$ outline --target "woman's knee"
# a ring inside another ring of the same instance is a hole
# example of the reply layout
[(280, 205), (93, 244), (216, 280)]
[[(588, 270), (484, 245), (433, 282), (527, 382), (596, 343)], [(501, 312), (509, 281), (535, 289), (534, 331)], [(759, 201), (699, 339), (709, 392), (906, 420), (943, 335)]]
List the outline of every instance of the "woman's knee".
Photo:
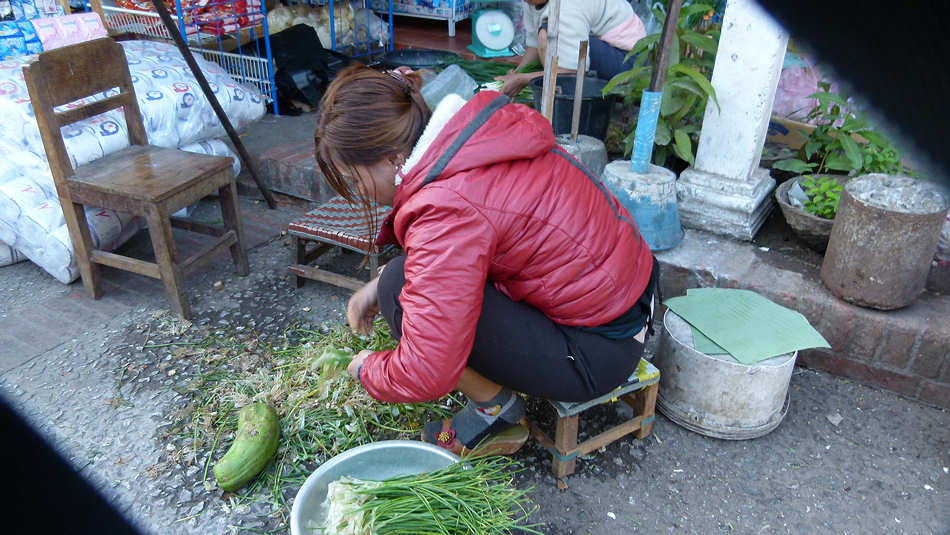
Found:
[[(404, 255), (387, 262), (380, 275), (377, 288), (377, 295), (380, 311), (392, 329), (401, 323), (401, 310), (398, 298), (405, 283), (404, 269), (405, 257)], [(393, 329), (394, 337), (397, 333)]]
[(405, 282), (404, 272), (405, 256), (401, 255), (386, 263), (382, 270), (378, 286), (378, 292), (381, 296), (385, 293), (398, 295)]

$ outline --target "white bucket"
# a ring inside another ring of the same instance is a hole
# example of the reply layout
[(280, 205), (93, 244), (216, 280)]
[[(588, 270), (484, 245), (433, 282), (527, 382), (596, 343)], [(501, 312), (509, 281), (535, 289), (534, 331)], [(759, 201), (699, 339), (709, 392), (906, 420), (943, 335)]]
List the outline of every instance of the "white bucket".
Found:
[(716, 438), (734, 440), (755, 438), (767, 434), (779, 425), (787, 412), (789, 400), (788, 389), (797, 353), (787, 353), (751, 365), (742, 364), (728, 354), (708, 355), (695, 350), (691, 325), (668, 309), (664, 316), (664, 329), (657, 352), (652, 362), (662, 373), (656, 406), (659, 411), (672, 421), (692, 431)]

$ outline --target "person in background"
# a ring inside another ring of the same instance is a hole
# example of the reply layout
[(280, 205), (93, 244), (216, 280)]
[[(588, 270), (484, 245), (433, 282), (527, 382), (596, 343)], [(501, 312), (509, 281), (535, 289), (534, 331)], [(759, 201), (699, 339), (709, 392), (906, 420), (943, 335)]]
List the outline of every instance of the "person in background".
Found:
[(636, 368), (642, 354), (657, 283), (656, 262), (628, 212), (583, 166), (557, 146), (550, 124), (539, 113), (495, 91), (481, 91), (467, 102), (454, 93), (444, 97), (431, 114), (419, 91), (421, 80), (415, 72), (379, 72), (360, 65), (343, 70), (328, 88), (320, 104), (315, 139), (315, 157), (327, 182), (343, 197), (368, 209), (372, 202), (393, 207), (379, 234), (377, 244), (397, 243), (406, 254), (387, 262), (380, 275), (352, 295), (347, 308), (348, 324), (357, 332), (370, 333), (375, 316), (382, 312), (398, 345), (393, 351), (360, 351), (346, 370), (378, 401), (409, 403), (439, 399), (457, 388), (468, 402), (453, 418), (424, 425), (423, 439), (454, 452), (509, 453), (519, 448), (529, 436), (521, 421), (525, 411), (520, 393), (563, 401), (585, 401), (608, 392), (624, 382)]
[[(646, 35), (644, 25), (627, 0), (565, 0), (560, 3), (560, 20), (557, 51), (558, 72), (576, 74), (580, 42), (589, 39), (587, 66), (590, 71), (596, 72), (598, 78), (608, 80), (617, 74), (632, 68), (633, 57), (625, 61), (626, 55), (640, 39)], [(543, 76), (543, 71), (528, 73), (516, 72), (519, 68), (539, 60), (545, 68), (547, 46), (548, 0), (524, 0), (523, 13), (526, 51), (517, 68), (495, 79), (504, 82), (502, 90), (507, 96), (514, 97), (534, 78)]]

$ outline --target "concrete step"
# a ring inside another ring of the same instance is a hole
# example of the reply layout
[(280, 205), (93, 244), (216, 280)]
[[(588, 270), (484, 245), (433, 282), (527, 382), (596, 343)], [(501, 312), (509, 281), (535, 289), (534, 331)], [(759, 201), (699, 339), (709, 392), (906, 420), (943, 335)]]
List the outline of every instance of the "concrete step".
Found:
[(857, 380), (861, 383), (894, 391), (914, 399), (950, 409), (950, 296), (926, 292), (908, 307), (891, 311), (879, 311), (855, 306), (837, 298), (828, 291), (819, 278), (820, 261), (816, 264), (813, 258), (802, 260), (757, 244), (737, 241), (698, 230), (687, 229), (683, 242), (675, 248), (655, 254), (661, 265), (661, 288), (663, 299), (684, 294), (687, 288), (702, 287), (742, 288), (756, 291), (778, 303), (798, 311), (826, 338), (832, 348), (800, 351), (798, 364)]

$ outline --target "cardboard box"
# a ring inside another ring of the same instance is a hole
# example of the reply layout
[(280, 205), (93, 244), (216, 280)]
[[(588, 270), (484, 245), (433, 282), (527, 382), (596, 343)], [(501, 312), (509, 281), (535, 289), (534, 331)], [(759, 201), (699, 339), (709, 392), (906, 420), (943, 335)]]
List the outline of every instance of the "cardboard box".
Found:
[(766, 141), (780, 143), (794, 150), (801, 148), (804, 144), (808, 135), (814, 130), (815, 126), (810, 124), (774, 115), (772, 115), (768, 127)]
[[(815, 125), (810, 124), (779, 116), (772, 115), (768, 127), (766, 141), (780, 143), (785, 145), (794, 150), (801, 148), (807, 140), (807, 136), (815, 129)], [(868, 143), (868, 140), (861, 136), (853, 133), (850, 137), (859, 144)]]

